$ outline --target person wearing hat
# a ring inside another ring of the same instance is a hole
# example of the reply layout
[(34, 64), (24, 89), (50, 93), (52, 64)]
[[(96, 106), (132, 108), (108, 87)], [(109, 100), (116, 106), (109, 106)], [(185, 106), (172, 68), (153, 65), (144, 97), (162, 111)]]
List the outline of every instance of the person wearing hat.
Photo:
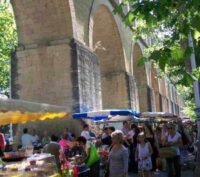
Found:
[(181, 134), (177, 132), (175, 128), (175, 124), (173, 123), (171, 123), (167, 125), (168, 130), (168, 134), (164, 143), (165, 146), (176, 148), (176, 156), (175, 156), (171, 158), (167, 158), (168, 173), (168, 177), (170, 177), (174, 176), (173, 173), (173, 167), (175, 170), (175, 177), (181, 177), (181, 173), (180, 156), (180, 151), (179, 147), (183, 146), (182, 145), (182, 141)]

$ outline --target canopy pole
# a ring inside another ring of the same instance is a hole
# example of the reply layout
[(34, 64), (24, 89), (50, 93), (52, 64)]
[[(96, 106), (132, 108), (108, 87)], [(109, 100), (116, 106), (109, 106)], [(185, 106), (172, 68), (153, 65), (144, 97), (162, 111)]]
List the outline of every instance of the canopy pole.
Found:
[(13, 127), (12, 122), (9, 127), (10, 139), (10, 141), (13, 141)]
[[(10, 64), (9, 77), (10, 78), (9, 81), (9, 99), (12, 99), (12, 85), (11, 82), (12, 84), (11, 77), (12, 79), (11, 74), (12, 74), (11, 71), (11, 58), (9, 64)], [(14, 141), (13, 136), (13, 127), (12, 122), (9, 127), (10, 139), (9, 140), (13, 142)]]

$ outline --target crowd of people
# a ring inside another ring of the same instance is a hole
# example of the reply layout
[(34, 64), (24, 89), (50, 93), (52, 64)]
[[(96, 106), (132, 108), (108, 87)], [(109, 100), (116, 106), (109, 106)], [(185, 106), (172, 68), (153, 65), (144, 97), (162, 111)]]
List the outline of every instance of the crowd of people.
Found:
[[(104, 158), (105, 171), (103, 177), (126, 177), (129, 171), (137, 173), (143, 177), (151, 177), (155, 171), (159, 169), (162, 161), (159, 161), (162, 148), (171, 147), (175, 148), (175, 155), (169, 158), (166, 158), (168, 177), (174, 176), (177, 177), (181, 177), (181, 165), (188, 156), (188, 151), (193, 151), (192, 145), (195, 140), (196, 136), (194, 132), (196, 131), (196, 127), (192, 125), (184, 125), (180, 122), (176, 123), (160, 124), (152, 126), (149, 122), (143, 123), (142, 125), (132, 124), (128, 121), (124, 121), (121, 130), (116, 130), (114, 126), (108, 127), (104, 127), (101, 132), (94, 132), (90, 130), (90, 126), (87, 124), (83, 125), (83, 129), (80, 136), (76, 136), (66, 128), (64, 129), (61, 137), (53, 135), (50, 138), (46, 130), (41, 138), (38, 136), (36, 131), (34, 129), (30, 135), (27, 128), (23, 129), (23, 134), (21, 138), (21, 148), (24, 148), (32, 146), (36, 149), (42, 148), (42, 152), (52, 153), (55, 157), (58, 168), (61, 169), (66, 163), (70, 162), (70, 159), (75, 156), (79, 158), (78, 163), (80, 164), (84, 163), (88, 165), (90, 169), (90, 173), (91, 177), (100, 177), (100, 164)], [(107, 154), (103, 155), (103, 159), (98, 153), (98, 149), (103, 148), (107, 150)], [(2, 152), (6, 144), (0, 144)]]

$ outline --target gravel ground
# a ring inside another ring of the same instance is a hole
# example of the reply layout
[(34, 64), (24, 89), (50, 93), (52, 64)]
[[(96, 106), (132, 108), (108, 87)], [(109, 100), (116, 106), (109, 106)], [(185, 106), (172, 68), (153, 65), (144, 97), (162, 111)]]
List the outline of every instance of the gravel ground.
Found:
[[(191, 170), (185, 170), (183, 171), (182, 172), (181, 177), (192, 177), (193, 175), (193, 171)], [(152, 177), (167, 177), (167, 173), (165, 172), (158, 172), (154, 173), (154, 176)], [(128, 177), (138, 177), (138, 174), (129, 174)]]

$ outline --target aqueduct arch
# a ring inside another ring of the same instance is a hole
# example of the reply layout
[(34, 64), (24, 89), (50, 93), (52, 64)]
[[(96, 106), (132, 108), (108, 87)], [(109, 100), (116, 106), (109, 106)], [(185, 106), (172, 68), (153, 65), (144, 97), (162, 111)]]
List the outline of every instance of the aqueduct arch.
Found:
[(12, 67), (12, 91), (13, 97), (30, 101), (43, 102), (72, 107), (73, 101), (71, 101), (73, 96), (71, 91), (73, 86), (70, 81), (71, 77), (68, 73), (63, 71), (71, 71), (71, 48), (69, 44), (72, 38), (76, 36), (75, 29), (74, 15), (73, 10), (73, 5), (71, 0), (67, 1), (44, 0), (40, 1), (30, 0), (12, 0), (12, 4), (14, 11), (17, 27), (19, 42), (15, 58), (12, 61), (14, 67)]
[(142, 51), (139, 45), (136, 43), (134, 46), (132, 59), (133, 63), (133, 74), (136, 81), (138, 97), (139, 107), (140, 112), (144, 112), (149, 110), (149, 99), (148, 90), (147, 79), (145, 66), (141, 66), (139, 67), (137, 63), (138, 63), (138, 61), (142, 55)]
[(38, 44), (42, 44), (47, 43), (47, 45), (50, 41), (59, 40), (63, 40), (63, 38), (71, 38), (76, 36), (75, 27), (75, 14), (73, 10), (73, 1), (69, 0), (63, 1), (57, 0), (59, 1), (51, 0), (44, 0), (40, 1), (38, 6), (38, 1), (30, 0), (21, 0), (19, 1), (15, 0), (11, 0), (14, 11), (17, 24), (18, 32), (19, 45)]
[[(78, 99), (74, 97), (74, 93), (77, 89), (77, 83), (73, 84), (71, 79), (75, 76), (72, 66), (74, 60), (71, 59), (71, 51), (74, 50), (71, 45), (71, 40), (76, 37), (76, 30), (75, 16), (73, 4), (73, 0), (13, 0), (11, 1), (13, 8), (17, 27), (18, 39), (18, 47), (15, 55), (12, 59), (12, 70), (11, 68), (12, 76), (12, 97), (30, 101), (66, 106), (70, 110), (72, 110)], [(62, 128), (68, 126), (72, 131), (77, 132), (82, 128), (77, 121), (64, 119), (59, 121), (55, 120), (50, 121), (46, 121), (42, 125), (41, 122), (31, 122), (27, 124), (21, 125), (17, 128), (19, 132), (25, 126), (31, 129), (33, 128), (38, 129), (39, 132), (47, 127), (51, 127), (49, 133), (58, 131), (62, 131)], [(54, 127), (59, 127), (60, 129), (55, 130)]]
[[(134, 107), (130, 104), (133, 94), (135, 94), (135, 98), (140, 101), (140, 111), (151, 111), (151, 104), (156, 102), (158, 108), (159, 100), (155, 97), (155, 93), (160, 93), (155, 79), (156, 73), (150, 77), (150, 66), (140, 68), (136, 67), (137, 60), (142, 55), (140, 47), (136, 44), (133, 49), (130, 40), (133, 32), (124, 27), (120, 17), (114, 16), (111, 12), (113, 7), (109, 0), (85, 0), (85, 4), (79, 0), (11, 0), (13, 7), (18, 31), (19, 43), (16, 54), (12, 60), (12, 95), (16, 98), (32, 101), (52, 104), (65, 106), (73, 112), (95, 110), (101, 109), (101, 98), (103, 102), (103, 108), (129, 108), (139, 107), (137, 102)], [(169, 100), (172, 112), (174, 109), (174, 101), (172, 92), (169, 88)], [(130, 68), (130, 56), (133, 50), (132, 59), (133, 61)], [(87, 46), (88, 36), (89, 32), (89, 47)], [(70, 124), (73, 128), (77, 129), (77, 126)], [(133, 73), (129, 71), (133, 66)], [(128, 60), (125, 66), (125, 58)], [(62, 127), (63, 122), (58, 126)], [(150, 82), (152, 76), (152, 86)], [(86, 39), (86, 45), (83, 39)], [(152, 93), (150, 87), (152, 87), (153, 92)], [(100, 75), (99, 67), (101, 71)]]
[(106, 6), (102, 5), (97, 8), (92, 20), (93, 22), (93, 33), (92, 37), (93, 49), (97, 55), (99, 59), (100, 65), (101, 79), (102, 101), (102, 105), (103, 109), (112, 108), (128, 108), (128, 94), (127, 90), (125, 62), (122, 46), (119, 33), (114, 19), (112, 14)]

